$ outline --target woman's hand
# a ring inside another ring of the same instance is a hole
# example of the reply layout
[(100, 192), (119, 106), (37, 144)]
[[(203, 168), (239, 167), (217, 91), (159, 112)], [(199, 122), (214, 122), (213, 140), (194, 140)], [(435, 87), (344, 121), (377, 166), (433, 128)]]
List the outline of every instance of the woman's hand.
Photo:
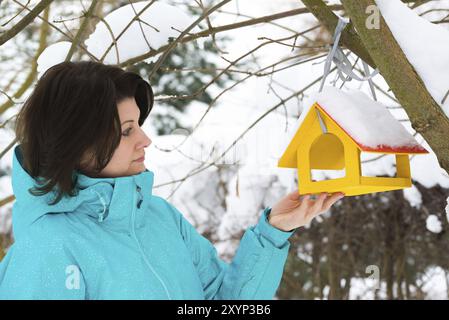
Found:
[(321, 193), (315, 200), (311, 199), (311, 195), (309, 194), (302, 196), (299, 195), (299, 191), (295, 190), (283, 198), (275, 205), (272, 208), (268, 218), (269, 223), (275, 227), (283, 231), (290, 231), (294, 229), (305, 225), (311, 222), (318, 215), (327, 211), (335, 202), (344, 197), (344, 193), (332, 193), (334, 194)]

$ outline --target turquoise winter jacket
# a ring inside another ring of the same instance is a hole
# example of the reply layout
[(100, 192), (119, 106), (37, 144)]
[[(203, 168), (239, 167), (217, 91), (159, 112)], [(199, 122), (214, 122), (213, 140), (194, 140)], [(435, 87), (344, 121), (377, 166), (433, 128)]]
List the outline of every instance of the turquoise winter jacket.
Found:
[(92, 178), (77, 172), (79, 193), (76, 197), (64, 197), (54, 206), (46, 204), (53, 199), (52, 193), (41, 196), (34, 196), (28, 192), (35, 181), (22, 166), (22, 154), (19, 144), (13, 151), (13, 163), (12, 184), (16, 200), (13, 206), (12, 222), (14, 241), (0, 264), (0, 299), (221, 299), (273, 299), (281, 280), (290, 244), (288, 239), (297, 229), (285, 232), (270, 225), (267, 219), (270, 208), (263, 210), (257, 224), (248, 228), (244, 233), (232, 262), (228, 263), (220, 259), (214, 246), (191, 225), (175, 207), (162, 198), (152, 194), (154, 172), (147, 170), (135, 175), (113, 178)]

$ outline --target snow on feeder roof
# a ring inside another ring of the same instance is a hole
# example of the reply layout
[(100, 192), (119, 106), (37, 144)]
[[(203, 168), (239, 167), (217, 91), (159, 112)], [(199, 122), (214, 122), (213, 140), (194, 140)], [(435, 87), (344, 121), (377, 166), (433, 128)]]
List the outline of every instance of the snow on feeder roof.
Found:
[(412, 154), (421, 153), (428, 153), (404, 127), (401, 123), (397, 121), (384, 105), (369, 98), (365, 93), (355, 90), (345, 92), (334, 87), (329, 86), (316, 96), (316, 100), (322, 110), (340, 126), (354, 141), (359, 146), (362, 151), (370, 152), (393, 153), (408, 153)]

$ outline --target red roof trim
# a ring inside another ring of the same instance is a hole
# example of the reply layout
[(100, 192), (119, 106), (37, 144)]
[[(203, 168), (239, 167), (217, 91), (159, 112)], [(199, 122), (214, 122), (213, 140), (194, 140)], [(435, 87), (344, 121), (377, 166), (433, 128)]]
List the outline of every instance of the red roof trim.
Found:
[(425, 154), (429, 153), (427, 150), (418, 144), (415, 146), (400, 146), (394, 147), (386, 145), (380, 145), (375, 148), (363, 145), (359, 142), (353, 137), (333, 118), (324, 109), (317, 101), (316, 103), (321, 111), (322, 111), (340, 127), (359, 147), (363, 151), (372, 152), (376, 152), (389, 153), (387, 152), (396, 153), (402, 153)]

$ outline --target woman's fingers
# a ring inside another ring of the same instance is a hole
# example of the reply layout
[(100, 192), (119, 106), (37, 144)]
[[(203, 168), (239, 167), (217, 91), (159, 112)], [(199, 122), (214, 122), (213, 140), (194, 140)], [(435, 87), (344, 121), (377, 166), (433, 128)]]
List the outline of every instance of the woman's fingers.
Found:
[(301, 202), (300, 207), (299, 205), (300, 210), (308, 210), (312, 202), (310, 194), (306, 194), (301, 198)]
[(302, 209), (306, 210), (306, 214), (314, 217), (321, 213), (326, 212), (333, 204), (344, 196), (344, 193), (332, 193), (334, 194), (323, 193), (319, 194), (315, 201), (311, 199), (310, 194), (306, 199), (305, 197), (301, 206), (303, 207)]
[(324, 203), (323, 206), (323, 210), (326, 211), (332, 206), (335, 202), (344, 197), (344, 193), (338, 192), (336, 193), (334, 193), (329, 197), (327, 199)]
[(301, 197), (298, 193), (297, 195), (298, 190), (294, 191), (287, 196), (292, 200), (300, 200), (301, 202), (300, 207), (309, 211), (317, 212), (318, 211), (327, 211), (335, 202), (344, 197), (344, 193), (338, 192), (330, 194), (325, 192), (321, 193), (317, 196), (315, 195), (307, 194)]
[(313, 204), (310, 209), (312, 214), (314, 215), (316, 213), (322, 210), (323, 204), (325, 200), (327, 197), (327, 193), (321, 193), (318, 197)]
[(287, 195), (288, 199), (294, 201), (298, 201), (300, 197), (299, 192), (299, 190), (297, 189), (293, 191)]

